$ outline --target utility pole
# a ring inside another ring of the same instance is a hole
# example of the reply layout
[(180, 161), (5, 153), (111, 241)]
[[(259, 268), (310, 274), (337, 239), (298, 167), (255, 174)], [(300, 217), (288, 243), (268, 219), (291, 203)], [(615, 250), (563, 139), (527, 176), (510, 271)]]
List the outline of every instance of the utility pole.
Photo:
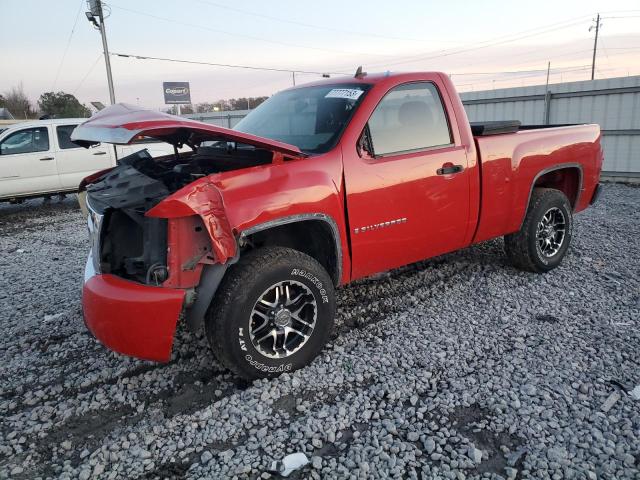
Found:
[(545, 91), (549, 90), (548, 89), (550, 73), (550, 62), (549, 60), (548, 65), (546, 77), (546, 84)]
[(595, 70), (596, 55), (597, 51), (597, 46), (600, 24), (600, 14), (598, 13), (595, 21), (595, 25), (590, 26), (589, 31), (595, 28), (595, 37), (594, 42), (592, 62), (591, 75), (591, 80), (594, 80)]
[(296, 84), (295, 75), (295, 71), (292, 71), (292, 76), (293, 86), (297, 85)]
[(549, 90), (550, 68), (550, 62), (549, 60), (548, 65), (546, 78), (545, 93), (544, 101), (543, 124), (548, 126), (550, 115), (550, 109), (551, 93)]
[(87, 3), (89, 9), (86, 13), (87, 19), (100, 31), (102, 40), (107, 76), (110, 99), (110, 103), (115, 105), (115, 97), (109, 53), (104, 22), (104, 18), (101, 0), (88, 0)]

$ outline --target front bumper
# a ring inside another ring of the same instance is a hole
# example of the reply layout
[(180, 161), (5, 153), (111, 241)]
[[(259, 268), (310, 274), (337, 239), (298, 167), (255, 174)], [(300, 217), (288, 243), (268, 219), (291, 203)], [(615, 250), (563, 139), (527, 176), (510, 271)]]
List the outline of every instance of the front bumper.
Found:
[(183, 305), (185, 290), (150, 286), (122, 279), (111, 274), (96, 274), (90, 253), (86, 266), (82, 298), (83, 314), (86, 326), (97, 339), (110, 349), (123, 354), (149, 360), (164, 362), (169, 361), (176, 327)]

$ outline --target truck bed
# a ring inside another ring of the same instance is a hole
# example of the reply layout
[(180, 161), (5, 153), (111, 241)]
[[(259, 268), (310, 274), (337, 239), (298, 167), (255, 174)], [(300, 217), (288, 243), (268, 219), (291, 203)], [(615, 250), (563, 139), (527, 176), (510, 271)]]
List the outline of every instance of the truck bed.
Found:
[[(602, 156), (599, 140), (601, 131), (598, 125), (581, 125), (559, 126), (555, 125), (519, 126), (517, 130), (506, 126), (514, 122), (484, 122), (487, 129), (484, 134), (474, 136), (481, 173), (480, 178), (481, 200), (479, 222), (473, 242), (478, 242), (518, 230), (525, 213), (531, 191), (540, 176), (559, 168), (570, 169), (575, 173), (574, 198), (570, 198), (575, 212), (587, 207), (597, 183)], [(476, 131), (480, 128), (476, 122)]]

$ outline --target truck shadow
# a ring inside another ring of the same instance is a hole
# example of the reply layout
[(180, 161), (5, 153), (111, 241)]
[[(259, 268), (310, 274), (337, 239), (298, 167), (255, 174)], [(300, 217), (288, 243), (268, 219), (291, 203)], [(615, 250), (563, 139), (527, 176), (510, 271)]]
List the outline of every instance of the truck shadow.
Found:
[(25, 200), (23, 203), (13, 204), (5, 202), (0, 202), (0, 236), (4, 236), (11, 233), (21, 231), (31, 231), (40, 227), (44, 224), (55, 225), (61, 215), (71, 214), (75, 212), (80, 216), (82, 215), (77, 199), (74, 195), (67, 195), (63, 200), (56, 196), (50, 200), (36, 199)]

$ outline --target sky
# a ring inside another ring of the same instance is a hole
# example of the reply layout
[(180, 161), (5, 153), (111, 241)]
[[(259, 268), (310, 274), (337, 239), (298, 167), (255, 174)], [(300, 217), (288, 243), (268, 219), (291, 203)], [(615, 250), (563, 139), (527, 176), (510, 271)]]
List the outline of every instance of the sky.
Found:
[[(598, 11), (602, 16), (596, 64), (596, 79), (640, 74), (640, 2), (636, 0), (577, 0), (518, 2), (497, 0), (436, 2), (429, 0), (364, 1), (236, 0), (106, 0), (106, 25), (117, 101), (156, 109), (163, 107), (162, 81), (190, 81), (193, 104), (237, 97), (269, 95), (293, 85), (291, 70), (296, 70), (296, 84), (317, 80), (324, 71), (332, 75), (353, 74), (360, 64), (365, 71), (443, 71), (450, 74), (460, 91), (485, 90), (545, 83), (547, 64), (551, 62), (550, 83), (590, 79), (594, 31), (588, 31)], [(43, 91), (62, 91), (76, 95), (81, 102), (100, 101), (108, 105), (109, 97), (100, 35), (85, 18), (86, 0), (0, 0), (0, 44), (2, 51), (0, 66), (0, 94), (20, 83), (34, 103)], [(116, 53), (210, 63), (221, 63), (280, 69), (288, 71), (265, 71), (119, 57)]]

